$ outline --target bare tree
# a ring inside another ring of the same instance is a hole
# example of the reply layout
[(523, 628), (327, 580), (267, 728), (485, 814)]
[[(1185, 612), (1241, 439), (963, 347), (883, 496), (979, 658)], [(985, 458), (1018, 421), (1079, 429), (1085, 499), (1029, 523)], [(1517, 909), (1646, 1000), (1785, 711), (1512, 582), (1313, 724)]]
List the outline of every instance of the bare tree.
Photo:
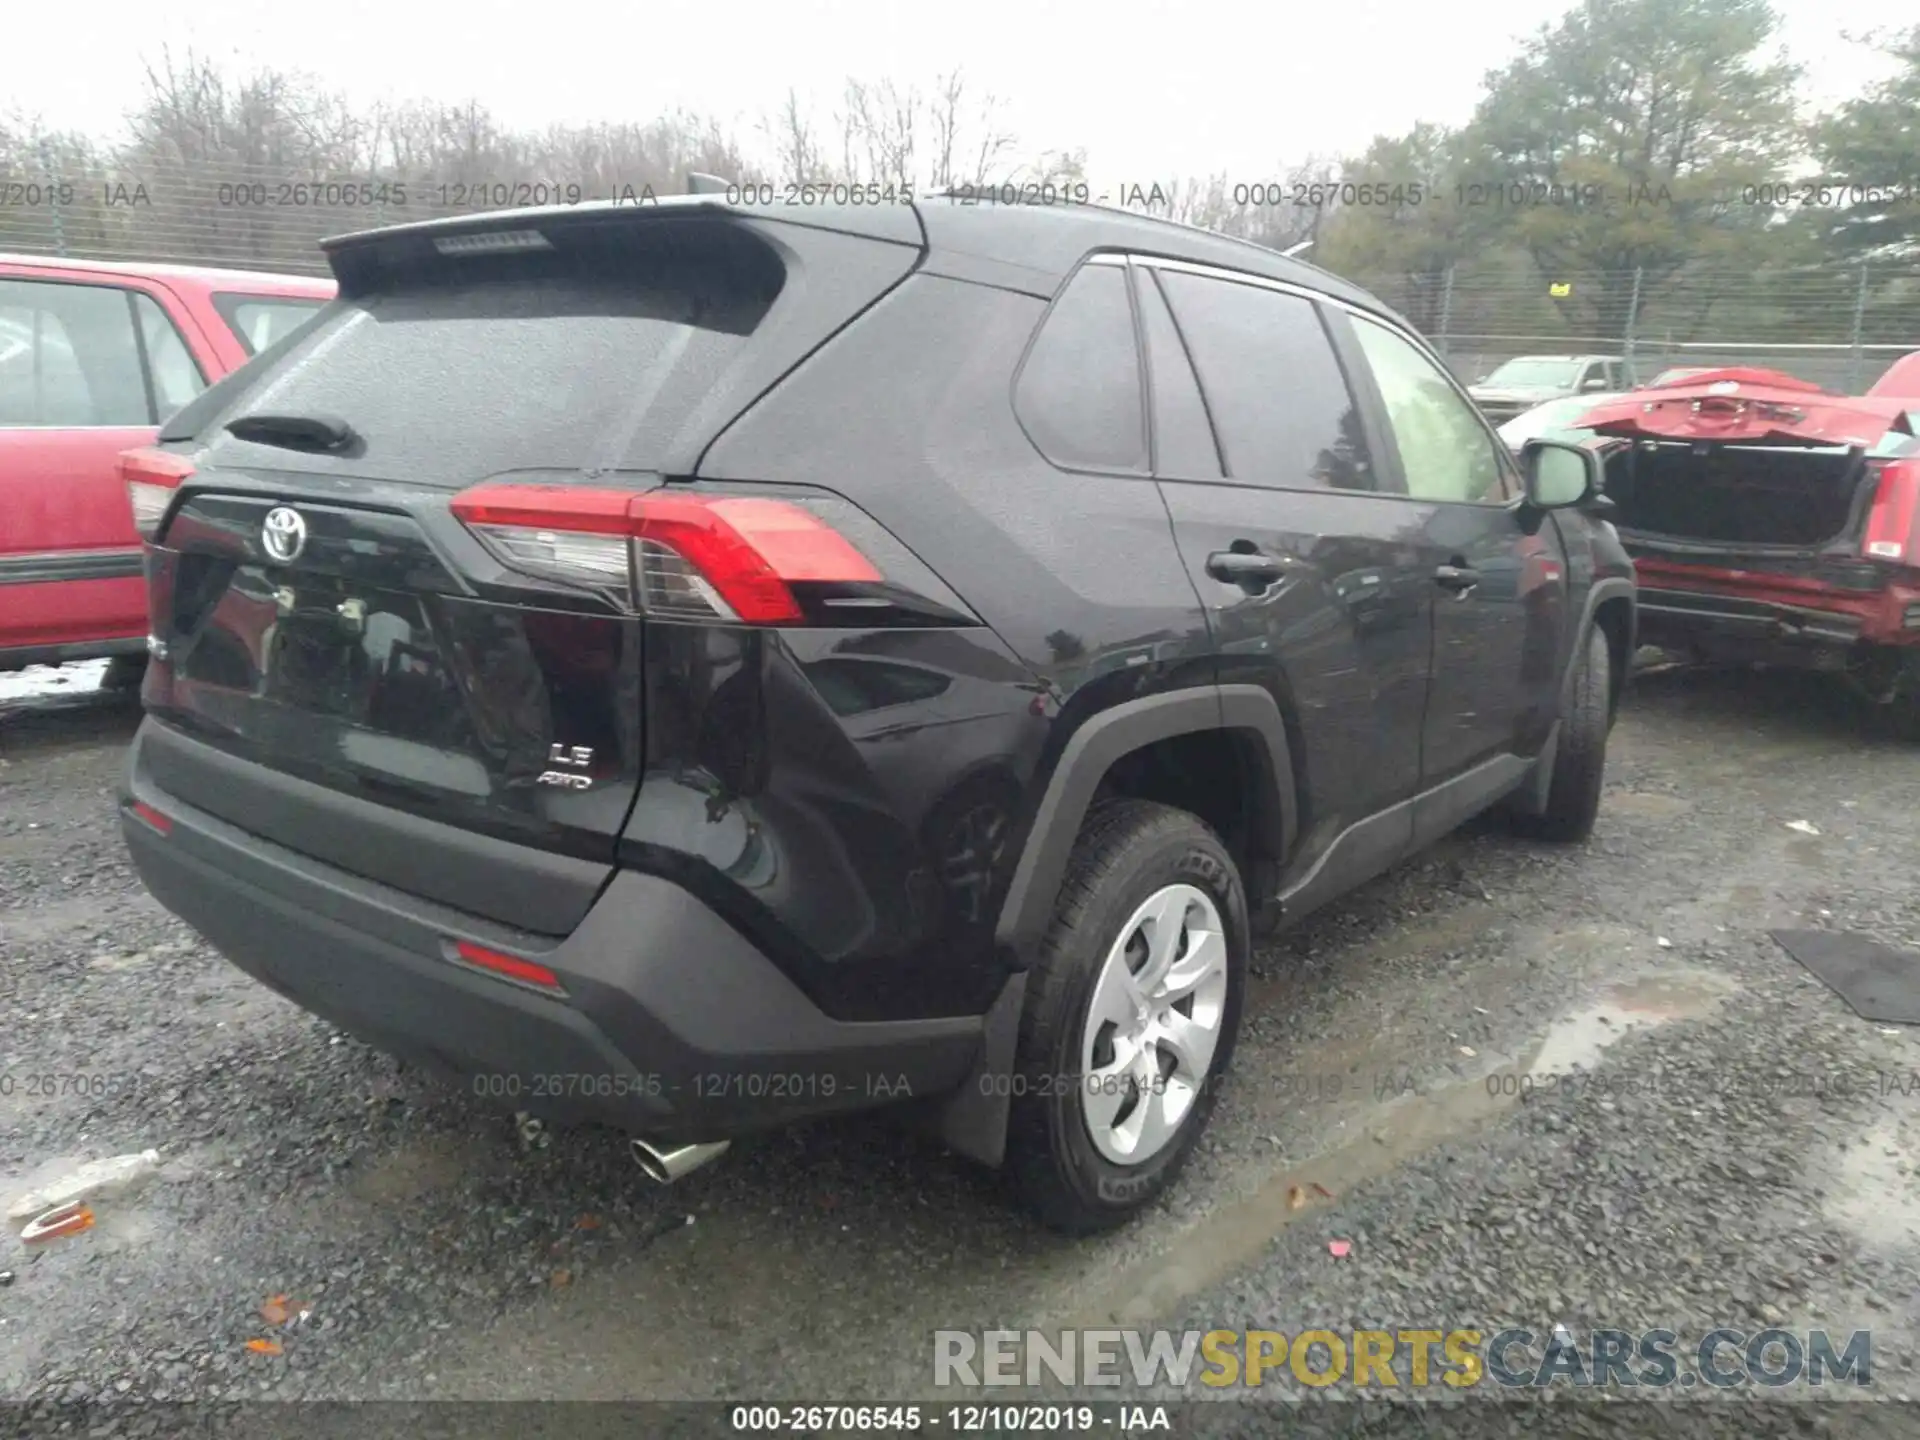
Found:
[(936, 190), (967, 183), (984, 185), (1016, 144), (1013, 135), (999, 127), (1000, 100), (988, 93), (969, 108), (965, 79), (959, 70), (939, 78), (932, 106), (933, 185)]
[(848, 172), (853, 179), (911, 186), (916, 180), (915, 156), (920, 140), (920, 121), (924, 103), (916, 88), (902, 89), (889, 80), (871, 84), (851, 77), (845, 86), (844, 109), (839, 117), (843, 132), (843, 149), (849, 157)]
[(815, 128), (802, 107), (796, 92), (790, 87), (779, 112), (769, 120), (764, 120), (761, 127), (770, 142), (774, 155), (776, 173), (783, 181), (802, 184), (829, 181), (836, 178), (820, 144)]
[(998, 177), (995, 172), (1015, 146), (1015, 138), (999, 124), (999, 101), (989, 94), (974, 100), (962, 74), (957, 71), (938, 77), (931, 99), (914, 86), (903, 87), (890, 80), (871, 82), (849, 77), (839, 115), (844, 173), (848, 179), (904, 186), (929, 183), (934, 190), (967, 183), (981, 184)]

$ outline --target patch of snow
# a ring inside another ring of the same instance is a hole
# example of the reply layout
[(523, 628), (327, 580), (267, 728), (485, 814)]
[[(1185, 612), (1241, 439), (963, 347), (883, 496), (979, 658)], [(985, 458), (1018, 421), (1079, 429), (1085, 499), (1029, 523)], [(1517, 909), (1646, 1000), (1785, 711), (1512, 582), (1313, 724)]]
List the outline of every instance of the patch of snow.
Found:
[(63, 665), (32, 665), (19, 670), (0, 672), (0, 703), (52, 696), (76, 695), (99, 689), (110, 662), (106, 658)]

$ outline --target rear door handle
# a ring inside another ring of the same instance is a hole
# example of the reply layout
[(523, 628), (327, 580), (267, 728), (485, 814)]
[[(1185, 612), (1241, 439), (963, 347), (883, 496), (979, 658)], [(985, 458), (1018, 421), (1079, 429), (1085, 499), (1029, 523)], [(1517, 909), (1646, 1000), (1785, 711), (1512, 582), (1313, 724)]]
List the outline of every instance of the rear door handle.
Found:
[(1473, 568), (1452, 564), (1446, 564), (1436, 567), (1434, 574), (1435, 583), (1461, 597), (1471, 591), (1480, 581), (1480, 573)]
[(1210, 554), (1206, 562), (1206, 571), (1209, 576), (1222, 582), (1247, 586), (1265, 585), (1281, 578), (1285, 570), (1284, 562), (1277, 558), (1255, 551), (1229, 550)]

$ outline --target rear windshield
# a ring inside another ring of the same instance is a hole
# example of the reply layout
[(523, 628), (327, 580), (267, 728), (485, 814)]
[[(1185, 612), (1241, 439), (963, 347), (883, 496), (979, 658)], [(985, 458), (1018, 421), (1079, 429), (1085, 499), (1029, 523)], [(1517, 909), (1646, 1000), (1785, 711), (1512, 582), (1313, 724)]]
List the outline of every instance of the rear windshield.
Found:
[(214, 305), (248, 355), (256, 355), (290, 333), (324, 304), (324, 300), (292, 297), (252, 295), (224, 291), (213, 296)]
[(778, 293), (784, 273), (772, 249), (731, 227), (663, 222), (557, 236), (554, 249), (523, 254), (422, 255), (419, 245), (390, 262), (354, 259), (335, 311), (285, 355), (222, 421), (257, 413), (331, 416), (345, 421), (364, 442), (347, 456), (318, 456), (222, 438), (208, 462), (367, 475), (453, 487), (504, 471), (612, 466), (647, 470), (745, 347)]

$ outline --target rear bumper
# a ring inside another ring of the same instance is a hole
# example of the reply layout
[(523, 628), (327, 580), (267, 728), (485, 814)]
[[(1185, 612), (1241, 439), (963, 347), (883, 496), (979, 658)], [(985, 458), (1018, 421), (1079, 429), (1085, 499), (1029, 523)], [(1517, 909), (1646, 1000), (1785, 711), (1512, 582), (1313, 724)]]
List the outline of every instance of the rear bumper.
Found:
[(1639, 591), (1640, 638), (1643, 643), (1681, 645), (1722, 642), (1806, 649), (1809, 653), (1825, 648), (1850, 648), (1862, 638), (1862, 621), (1857, 615), (1774, 601), (1642, 586)]
[(1842, 663), (1846, 653), (1861, 645), (1920, 646), (1920, 586), (1892, 578), (1876, 588), (1850, 588), (1805, 577), (1687, 565), (1666, 560), (1636, 559), (1642, 641), (1651, 644), (1763, 653), (1767, 658), (1816, 664)]
[[(144, 728), (130, 754), (121, 825), (135, 865), (151, 892), (245, 971), (303, 1007), (398, 1058), (449, 1078), (480, 1099), (563, 1123), (594, 1121), (669, 1141), (713, 1140), (799, 1119), (951, 1092), (968, 1076), (981, 1044), (983, 1017), (852, 1023), (827, 1017), (746, 939), (689, 893), (659, 876), (618, 872), (575, 930), (561, 942), (514, 931), (289, 851), (193, 807), (155, 785), (142, 766)], [(535, 961), (560, 977), (564, 998), (469, 967), (452, 955), (460, 939)], [(164, 835), (130, 810), (138, 799), (172, 822)]]

